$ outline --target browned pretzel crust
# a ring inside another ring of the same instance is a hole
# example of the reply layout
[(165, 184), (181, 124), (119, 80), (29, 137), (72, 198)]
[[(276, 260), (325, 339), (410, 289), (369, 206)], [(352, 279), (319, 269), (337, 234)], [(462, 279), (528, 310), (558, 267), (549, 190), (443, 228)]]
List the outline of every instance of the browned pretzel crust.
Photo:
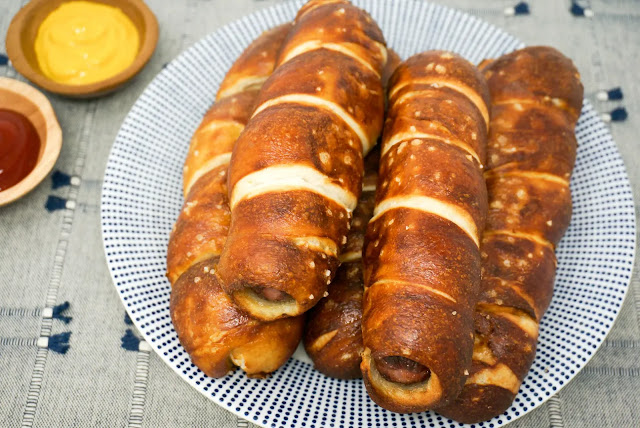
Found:
[(363, 347), (361, 327), (362, 311), (362, 300), (364, 289), (362, 270), (362, 250), (367, 224), (373, 213), (379, 156), (379, 150), (373, 150), (365, 160), (365, 174), (362, 194), (353, 215), (352, 226), (347, 238), (347, 243), (341, 257), (341, 265), (327, 292), (328, 295), (309, 311), (303, 340), (306, 352), (312, 360), (316, 369), (331, 377), (343, 379), (361, 378), (360, 364)]
[(375, 212), (367, 230), (364, 254), (365, 290), (363, 308), (363, 330), (364, 350), (361, 368), (369, 395), (381, 406), (396, 412), (419, 412), (451, 402), (462, 389), (470, 363), (473, 345), (473, 310), (480, 280), (480, 260), (479, 243), (487, 210), (486, 190), (482, 172), (487, 134), (489, 96), (484, 78), (472, 64), (450, 52), (432, 51), (414, 56), (398, 67), (391, 80), (389, 113), (385, 124)]
[(492, 113), (486, 176), (489, 199), (489, 212), (482, 244), (482, 273), (481, 293), (475, 316), (475, 341), (471, 373), (459, 397), (449, 406), (436, 411), (459, 422), (474, 423), (490, 419), (509, 408), (534, 359), (539, 323), (551, 300), (556, 266), (555, 247), (567, 229), (571, 214), (569, 181), (576, 155), (575, 125), (582, 105), (583, 89), (578, 72), (570, 60), (551, 47), (529, 47), (484, 63), (483, 70), (492, 96)]
[(232, 67), (221, 85), (217, 101), (207, 113), (192, 139), (184, 169), (184, 186), (185, 202), (169, 241), (167, 264), (167, 275), (172, 285), (170, 311), (174, 327), (182, 344), (194, 363), (209, 377), (222, 377), (238, 365), (252, 377), (261, 377), (275, 370), (287, 360), (294, 351), (302, 335), (303, 321), (300, 317), (266, 323), (252, 319), (235, 305), (222, 290), (215, 274), (217, 262), (228, 232), (230, 220), (227, 192), (227, 170), (233, 145), (251, 115), (260, 85), (273, 70), (278, 51), (291, 26), (287, 24), (265, 33), (249, 46)]
[(315, 305), (324, 294), (338, 267), (338, 258), (346, 242), (351, 216), (361, 192), (363, 165), (363, 157), (375, 143), (382, 125), (383, 111), (383, 95), (381, 77), (387, 54), (382, 34), (368, 14), (345, 1), (312, 0), (300, 11), (280, 53), (278, 66), (261, 91), (254, 114), (234, 147), (229, 176), (229, 190), (232, 218), (229, 236), (221, 256), (218, 273), (225, 291), (240, 306), (256, 318), (270, 320), (301, 314)]
[[(364, 288), (362, 272), (362, 250), (367, 223), (372, 216), (380, 154), (379, 150), (375, 149), (365, 158), (365, 174), (362, 194), (353, 215), (352, 226), (347, 236), (347, 243), (340, 257), (341, 264), (328, 290), (328, 295), (308, 312), (304, 338), (305, 350), (313, 362), (316, 369), (325, 374), (334, 378), (349, 379), (361, 377), (360, 364), (363, 347), (361, 330), (362, 308), (362, 299)], [(393, 72), (401, 62), (400, 58), (393, 50), (389, 49), (387, 63), (384, 69), (382, 79), (385, 86)]]

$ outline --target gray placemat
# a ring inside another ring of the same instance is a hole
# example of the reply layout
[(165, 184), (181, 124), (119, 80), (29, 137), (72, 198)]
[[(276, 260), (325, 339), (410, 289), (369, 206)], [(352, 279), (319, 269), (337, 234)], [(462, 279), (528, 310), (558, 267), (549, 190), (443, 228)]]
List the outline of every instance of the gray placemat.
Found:
[[(184, 382), (148, 348), (130, 323), (108, 275), (103, 253), (99, 219), (100, 188), (107, 156), (121, 122), (137, 97), (159, 70), (185, 48), (222, 25), (275, 1), (241, 0), (188, 0), (179, 3), (166, 0), (147, 1), (160, 23), (160, 41), (151, 62), (131, 84), (112, 95), (92, 101), (75, 101), (49, 95), (63, 130), (64, 145), (53, 174), (26, 197), (0, 210), (0, 360), (4, 369), (0, 374), (0, 425), (57, 427), (80, 426), (184, 426), (245, 427), (250, 425), (214, 405)], [(611, 131), (625, 161), (636, 196), (640, 185), (640, 155), (638, 149), (640, 88), (635, 84), (640, 62), (640, 4), (632, 0), (579, 1), (594, 12), (593, 18), (577, 17), (569, 13), (570, 0), (530, 0), (528, 15), (505, 16), (504, 9), (519, 2), (508, 0), (453, 0), (445, 3), (474, 14), (514, 34), (528, 44), (552, 44), (573, 58), (581, 73), (587, 96), (603, 114), (623, 105), (629, 113), (628, 120), (611, 124)], [(584, 370), (548, 403), (512, 424), (516, 427), (628, 427), (640, 425), (640, 278), (636, 267), (629, 293), (614, 328), (600, 350)], [(11, 17), (20, 9), (20, 1), (0, 1), (0, 34), (5, 34)], [(620, 86), (625, 96), (622, 101), (596, 101), (596, 91)], [(11, 67), (0, 67), (0, 75), (22, 79)]]

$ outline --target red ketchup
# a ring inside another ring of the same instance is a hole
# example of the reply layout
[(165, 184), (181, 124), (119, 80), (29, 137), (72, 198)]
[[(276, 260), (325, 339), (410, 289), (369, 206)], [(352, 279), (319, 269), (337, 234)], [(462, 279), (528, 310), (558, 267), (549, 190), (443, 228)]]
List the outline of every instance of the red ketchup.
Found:
[(35, 168), (40, 151), (40, 139), (35, 128), (28, 118), (17, 112), (0, 108), (0, 192), (18, 183), (30, 173)]

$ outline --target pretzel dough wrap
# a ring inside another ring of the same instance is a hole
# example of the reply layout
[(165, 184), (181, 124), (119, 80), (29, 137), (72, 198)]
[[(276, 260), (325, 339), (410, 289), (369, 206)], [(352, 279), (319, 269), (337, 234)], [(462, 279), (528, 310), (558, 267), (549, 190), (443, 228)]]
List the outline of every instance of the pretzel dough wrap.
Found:
[(328, 1), (312, 0), (300, 12), (281, 52), (278, 66), (261, 91), (255, 112), (233, 150), (229, 180), (230, 202), (232, 219), (229, 237), (221, 256), (218, 273), (225, 291), (238, 305), (258, 319), (269, 320), (301, 314), (315, 305), (324, 294), (338, 267), (338, 258), (345, 243), (351, 216), (361, 192), (363, 157), (375, 143), (381, 129), (383, 112), (382, 70), (386, 60), (386, 48), (380, 30), (367, 14), (346, 1)]
[(492, 113), (486, 176), (489, 199), (489, 212), (482, 244), (482, 273), (481, 292), (475, 315), (475, 340), (471, 373), (461, 394), (450, 406), (436, 411), (459, 422), (474, 423), (486, 420), (503, 413), (511, 405), (534, 359), (539, 323), (551, 300), (556, 266), (555, 247), (568, 227), (571, 214), (569, 182), (575, 159), (577, 146), (574, 131), (582, 105), (583, 89), (578, 72), (570, 60), (554, 49), (547, 47), (530, 47), (511, 53), (491, 62), (485, 62), (483, 70), (492, 96)]
[(449, 52), (432, 51), (414, 56), (398, 67), (391, 80), (389, 115), (386, 119), (375, 211), (366, 233), (364, 256), (365, 290), (363, 308), (363, 330), (364, 350), (361, 368), (369, 395), (380, 405), (395, 412), (419, 412), (451, 402), (461, 390), (470, 366), (473, 343), (473, 311), (480, 279), (480, 253), (478, 248), (487, 210), (486, 190), (482, 172), (487, 134), (489, 97), (486, 83), (478, 70), (464, 59)]
[[(379, 150), (375, 149), (365, 157), (363, 187), (362, 194), (353, 215), (352, 226), (347, 237), (347, 244), (340, 257), (341, 265), (327, 292), (328, 295), (309, 311), (303, 338), (306, 352), (312, 360), (316, 369), (329, 376), (344, 379), (361, 378), (360, 364), (363, 347), (361, 327), (362, 311), (362, 299), (364, 288), (362, 272), (362, 251), (366, 227), (373, 213), (375, 190), (380, 154)], [(391, 75), (401, 61), (400, 57), (389, 48), (387, 62), (383, 74), (383, 84), (386, 86)]]
[(309, 311), (303, 339), (304, 346), (316, 369), (328, 376), (343, 379), (361, 378), (360, 364), (363, 347), (361, 326), (362, 312), (362, 300), (364, 289), (362, 270), (362, 248), (367, 224), (373, 213), (379, 156), (379, 150), (375, 150), (366, 157), (362, 194), (353, 215), (352, 226), (347, 237), (347, 244), (340, 258), (342, 263), (327, 292), (327, 296)]
[(259, 85), (273, 70), (278, 50), (290, 28), (288, 24), (265, 33), (252, 43), (231, 68), (221, 86), (217, 101), (207, 113), (192, 139), (184, 169), (184, 183), (185, 203), (169, 241), (167, 264), (167, 275), (172, 285), (170, 308), (171, 317), (179, 339), (195, 365), (210, 377), (222, 377), (236, 366), (240, 366), (250, 377), (261, 377), (275, 370), (287, 360), (294, 351), (302, 334), (303, 320), (299, 317), (268, 323), (256, 321), (236, 307), (222, 290), (215, 275), (216, 264), (228, 232), (230, 217), (227, 194), (226, 175), (232, 147), (252, 112), (258, 92)]

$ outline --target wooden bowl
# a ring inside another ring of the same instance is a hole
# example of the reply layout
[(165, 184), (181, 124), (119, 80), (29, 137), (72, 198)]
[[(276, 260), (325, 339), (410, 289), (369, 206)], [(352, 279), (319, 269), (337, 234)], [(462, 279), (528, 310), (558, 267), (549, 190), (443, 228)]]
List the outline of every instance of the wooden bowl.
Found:
[(121, 9), (131, 20), (135, 26), (140, 36), (140, 47), (136, 58), (130, 66), (116, 75), (101, 81), (83, 85), (70, 85), (56, 82), (43, 75), (38, 64), (34, 48), (37, 32), (43, 20), (54, 10), (62, 4), (73, 0), (32, 0), (18, 12), (11, 21), (6, 38), (6, 50), (14, 68), (31, 81), (41, 87), (51, 92), (75, 98), (88, 98), (106, 94), (114, 90), (128, 81), (138, 73), (149, 60), (156, 46), (158, 38), (158, 25), (155, 16), (142, 0), (91, 0), (91, 1), (117, 7)]
[(29, 85), (13, 79), (0, 77), (0, 109), (5, 109), (15, 111), (27, 117), (35, 127), (41, 143), (37, 162), (35, 168), (23, 179), (18, 183), (0, 192), (0, 206), (10, 203), (23, 196), (37, 186), (51, 170), (57, 159), (62, 145), (62, 133), (53, 109), (47, 98), (41, 92)]

